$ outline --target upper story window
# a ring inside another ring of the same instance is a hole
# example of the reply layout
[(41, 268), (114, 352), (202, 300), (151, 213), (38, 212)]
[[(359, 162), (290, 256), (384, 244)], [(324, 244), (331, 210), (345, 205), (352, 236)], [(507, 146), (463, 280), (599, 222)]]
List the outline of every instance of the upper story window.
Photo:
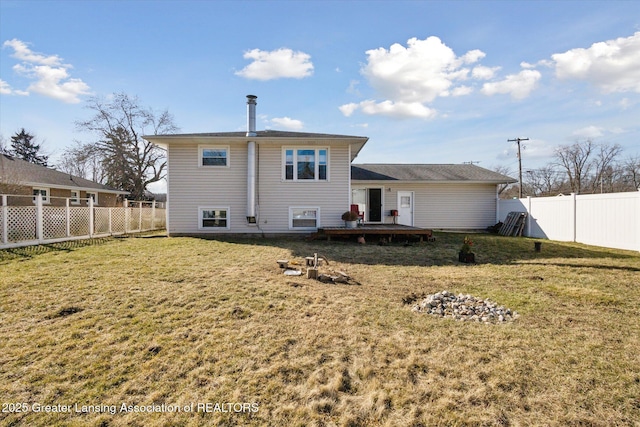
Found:
[(328, 180), (328, 148), (284, 148), (284, 165), (283, 176), (284, 180), (301, 181), (324, 181)]
[(199, 146), (199, 166), (203, 167), (207, 167), (211, 166), (216, 167), (229, 167), (229, 146)]

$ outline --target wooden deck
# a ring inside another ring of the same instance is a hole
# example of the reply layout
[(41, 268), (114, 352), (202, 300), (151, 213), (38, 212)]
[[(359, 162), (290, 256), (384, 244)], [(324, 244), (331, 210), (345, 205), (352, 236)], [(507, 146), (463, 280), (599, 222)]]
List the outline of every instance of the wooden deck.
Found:
[(318, 231), (311, 236), (313, 239), (326, 237), (330, 241), (332, 236), (348, 237), (351, 236), (365, 236), (373, 235), (381, 237), (387, 237), (390, 241), (399, 236), (418, 236), (421, 242), (425, 239), (430, 240), (433, 235), (432, 230), (421, 228), (397, 224), (364, 224), (356, 228), (336, 227), (329, 227), (319, 228)]

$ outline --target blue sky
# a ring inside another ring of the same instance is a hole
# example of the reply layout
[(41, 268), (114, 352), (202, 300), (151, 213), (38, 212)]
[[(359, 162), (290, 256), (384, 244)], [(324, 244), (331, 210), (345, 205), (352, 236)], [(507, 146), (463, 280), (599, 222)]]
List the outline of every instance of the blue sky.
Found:
[(258, 128), (369, 136), (370, 140), (355, 162), (442, 163), (478, 162), (483, 167), (507, 166), (517, 175), (515, 145), (506, 140), (528, 136), (523, 153), (523, 167), (528, 170), (548, 163), (556, 146), (586, 139), (622, 145), (625, 155), (640, 155), (640, 2), (634, 1), (350, 1), (0, 1), (0, 132), (6, 142), (23, 127), (38, 137), (53, 162), (74, 140), (89, 141), (93, 136), (77, 132), (74, 122), (91, 116), (85, 105), (89, 96), (106, 96), (119, 91), (139, 98), (141, 105), (171, 112), (182, 133), (245, 130), (246, 94), (258, 95)]

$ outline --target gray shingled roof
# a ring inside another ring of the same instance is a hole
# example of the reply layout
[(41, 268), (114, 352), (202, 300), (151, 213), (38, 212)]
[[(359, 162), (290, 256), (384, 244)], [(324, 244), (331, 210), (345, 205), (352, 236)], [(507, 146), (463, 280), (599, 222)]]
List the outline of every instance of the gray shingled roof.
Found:
[[(367, 138), (361, 136), (329, 134), (286, 131), (274, 130), (264, 130), (260, 131), (256, 131), (256, 137), (261, 138), (311, 138), (334, 139), (357, 138)], [(154, 135), (146, 135), (142, 138), (149, 139), (154, 139), (199, 137), (242, 138), (247, 138), (246, 131), (237, 131), (235, 132), (224, 132), (202, 133), (178, 134)]]
[(516, 182), (516, 180), (507, 176), (475, 165), (467, 164), (355, 164), (351, 166), (352, 180), (357, 181), (404, 181), (427, 182), (475, 182), (500, 183), (509, 183)]
[(128, 192), (115, 189), (92, 181), (39, 165), (28, 162), (21, 159), (3, 154), (0, 154), (0, 180), (4, 176), (21, 184), (32, 186), (39, 186), (57, 188), (85, 190), (95, 190), (103, 192), (122, 194), (128, 194)]

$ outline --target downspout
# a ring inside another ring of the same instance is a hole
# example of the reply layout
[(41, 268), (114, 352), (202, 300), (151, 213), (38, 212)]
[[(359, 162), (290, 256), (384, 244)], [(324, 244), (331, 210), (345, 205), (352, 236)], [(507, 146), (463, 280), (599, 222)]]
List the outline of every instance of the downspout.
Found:
[[(247, 141), (247, 208), (246, 212), (247, 222), (250, 224), (256, 224), (256, 141)], [(257, 96), (253, 95), (247, 95), (247, 130), (246, 137), (253, 137), (257, 136), (256, 129), (256, 102)]]

